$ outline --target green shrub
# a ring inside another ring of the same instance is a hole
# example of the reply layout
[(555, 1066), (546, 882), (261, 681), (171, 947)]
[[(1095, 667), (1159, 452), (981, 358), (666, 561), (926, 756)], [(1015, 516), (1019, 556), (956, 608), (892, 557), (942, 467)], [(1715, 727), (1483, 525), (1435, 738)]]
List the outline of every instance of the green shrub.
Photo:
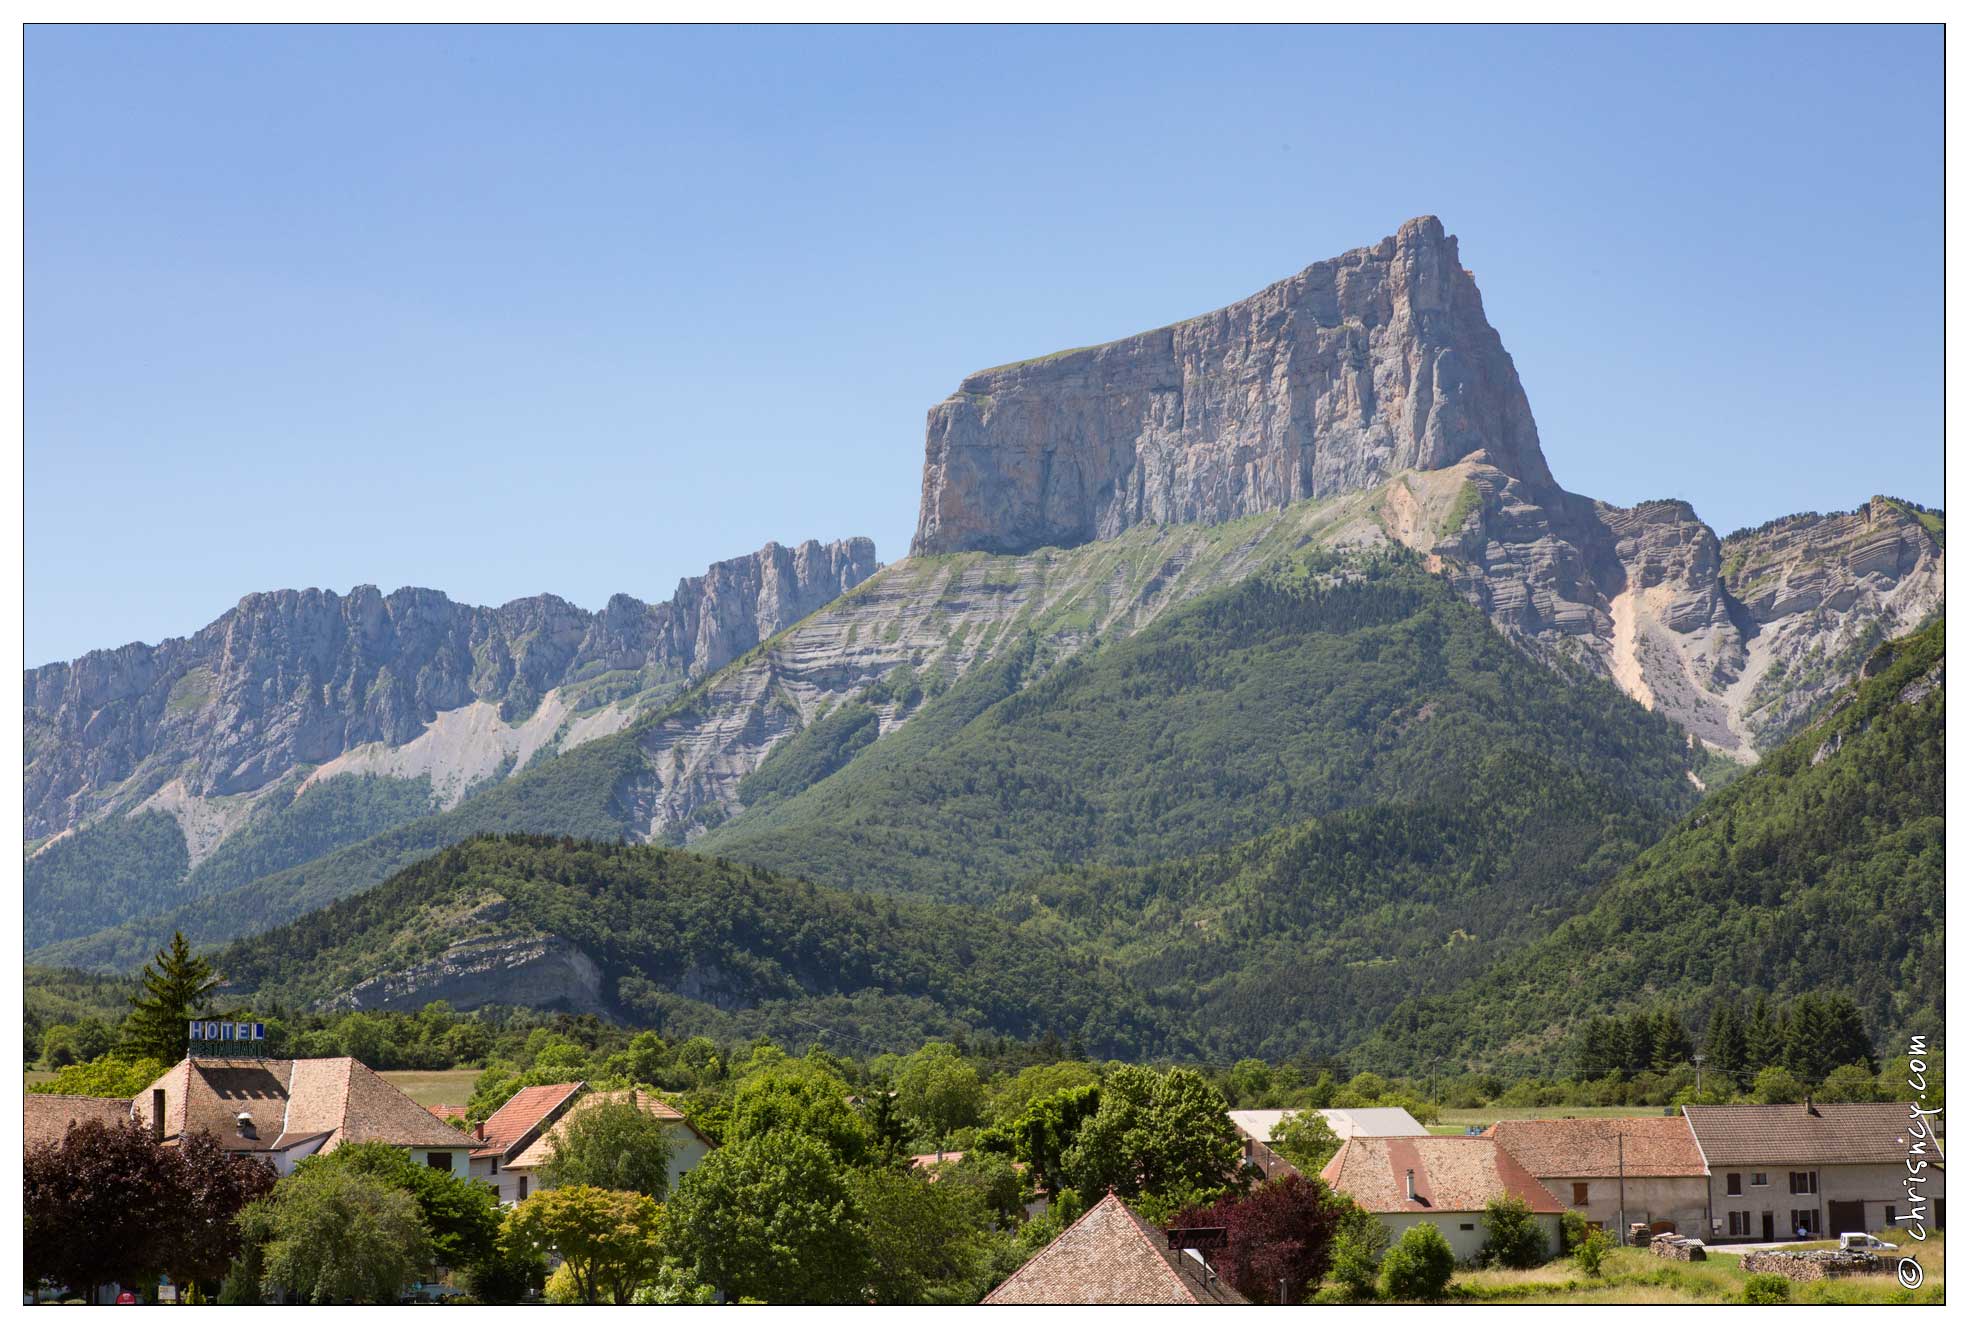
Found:
[(1573, 1251), (1574, 1262), (1581, 1272), (1590, 1278), (1600, 1278), (1606, 1253), (1611, 1244), (1604, 1232), (1591, 1228)]
[(1408, 1229), (1381, 1260), (1381, 1289), (1384, 1295), (1393, 1300), (1436, 1300), (1443, 1296), (1454, 1272), (1455, 1258), (1448, 1241), (1433, 1223), (1422, 1222)]
[(1526, 1201), (1516, 1196), (1504, 1195), (1493, 1198), (1486, 1206), (1484, 1219), (1486, 1238), (1480, 1254), (1480, 1262), (1489, 1266), (1519, 1269), (1532, 1268), (1544, 1262), (1549, 1253), (1545, 1232)]
[(1574, 1210), (1567, 1210), (1561, 1216), (1561, 1229), (1562, 1254), (1571, 1254), (1585, 1241), (1588, 1233), (1592, 1230), (1584, 1214)]
[(1750, 1275), (1744, 1285), (1742, 1297), (1745, 1304), (1758, 1305), (1770, 1305), (1787, 1304), (1791, 1301), (1791, 1282), (1781, 1275), (1773, 1273), (1758, 1273)]

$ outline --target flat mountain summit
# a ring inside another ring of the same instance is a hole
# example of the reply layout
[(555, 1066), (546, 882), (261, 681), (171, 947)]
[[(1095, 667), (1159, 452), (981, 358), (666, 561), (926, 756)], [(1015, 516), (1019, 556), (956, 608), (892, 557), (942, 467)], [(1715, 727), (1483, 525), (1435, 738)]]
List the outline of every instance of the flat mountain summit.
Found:
[(1317, 264), (1223, 309), (1137, 336), (981, 371), (930, 412), (921, 506), (913, 554), (978, 550), (1008, 554), (1111, 538), (1137, 523), (1217, 523), (1306, 500), (1368, 489), (1406, 470), (1436, 470), (1473, 456), (1541, 492), (1552, 485), (1528, 402), (1509, 354), (1485, 317), (1481, 294), (1437, 217), (1411, 219), (1383, 241)]

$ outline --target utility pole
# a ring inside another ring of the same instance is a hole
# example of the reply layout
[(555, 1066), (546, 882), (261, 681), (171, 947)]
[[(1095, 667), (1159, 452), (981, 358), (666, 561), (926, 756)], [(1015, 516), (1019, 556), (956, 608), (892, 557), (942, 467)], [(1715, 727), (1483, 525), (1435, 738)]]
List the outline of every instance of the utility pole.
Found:
[(1704, 1053), (1695, 1053), (1693, 1057), (1696, 1073), (1696, 1092), (1699, 1099), (1701, 1092), (1702, 1064), (1706, 1058)]
[(1622, 1246), (1627, 1244), (1629, 1231), (1625, 1211), (1624, 1138), (1624, 1134), (1616, 1132), (1618, 1159), (1619, 1187), (1618, 1205), (1620, 1230), (1619, 1241)]

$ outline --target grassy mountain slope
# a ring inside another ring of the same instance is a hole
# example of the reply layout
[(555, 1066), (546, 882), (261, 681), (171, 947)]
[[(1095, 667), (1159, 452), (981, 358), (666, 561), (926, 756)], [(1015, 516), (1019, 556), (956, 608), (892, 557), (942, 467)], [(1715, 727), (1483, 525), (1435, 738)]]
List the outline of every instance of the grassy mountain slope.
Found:
[(1529, 660), (1496, 633), (1485, 617), (1404, 552), (1344, 558), (1309, 549), (1270, 571), (1171, 612), (1136, 635), (1084, 654), (1038, 677), (1031, 657), (1012, 652), (927, 705), (912, 723), (804, 789), (742, 814), (693, 843), (706, 851), (844, 887), (974, 901), (992, 900), (1039, 873), (1086, 862), (1139, 865), (1198, 852), (1356, 806), (1427, 801), (1468, 786), (1492, 753), (1542, 753), (1569, 770), (1590, 771), (1648, 815), (1668, 817), (1693, 802), (1680, 730), (1597, 680), (1567, 679)]
[(214, 959), (233, 987), (267, 1005), (310, 1006), (335, 1001), (364, 978), (409, 970), (478, 937), (554, 936), (569, 941), (601, 969), (606, 996), (618, 1014), (655, 1027), (730, 1034), (761, 1031), (805, 1043), (820, 1025), (837, 1041), (883, 1048), (906, 1047), (959, 1026), (1017, 1037), (1079, 1035), (1105, 1055), (1140, 1055), (1180, 1050), (1185, 1044), (1102, 968), (1074, 960), (1060, 944), (1035, 943), (1002, 920), (961, 908), (839, 892), (670, 848), (510, 836), (474, 838), (428, 858), (372, 890), (222, 950)]
[(1944, 811), (1944, 623), (1939, 619), (1919, 632), (1883, 646), (1868, 661), (1862, 678), (1829, 713), (1698, 808), (1624, 870), (1586, 911), (1445, 996), (1414, 1001), (1398, 1011), (1360, 1053), (1365, 1062), (1394, 1072), (1466, 1061), (1507, 1071), (1555, 1072), (1560, 1045), (1578, 1020), (1666, 999), (1685, 1003), (1699, 1022), (1709, 999), (1739, 991), (1778, 995), (1843, 986), (1866, 1013), (1882, 1046), (1942, 1030)]

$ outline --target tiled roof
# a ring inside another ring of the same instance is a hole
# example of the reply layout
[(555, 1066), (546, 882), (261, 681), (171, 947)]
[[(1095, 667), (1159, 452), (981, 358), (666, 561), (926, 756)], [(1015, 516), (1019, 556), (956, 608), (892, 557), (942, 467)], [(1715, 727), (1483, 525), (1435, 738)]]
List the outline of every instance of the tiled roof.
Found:
[[(1689, 1105), (1683, 1108), (1698, 1144), (1712, 1171), (1722, 1164), (1779, 1163), (1837, 1164), (1842, 1163), (1899, 1162), (1908, 1157), (1910, 1114), (1906, 1105), (1889, 1103), (1856, 1103), (1852, 1104), (1711, 1105)], [(1938, 1162), (1931, 1144), (1928, 1156), (1931, 1166)]]
[(1641, 1177), (1705, 1176), (1702, 1157), (1686, 1119), (1676, 1117), (1587, 1118), (1499, 1121), (1486, 1130), (1484, 1136), (1495, 1139), (1532, 1174), (1541, 1178), (1587, 1178), (1620, 1176)]
[[(165, 1139), (203, 1130), (212, 1133), (226, 1149), (241, 1153), (280, 1150), (310, 1138), (328, 1137), (323, 1150), (344, 1142), (380, 1141), (409, 1147), (470, 1148), (471, 1138), (435, 1118), (375, 1072), (352, 1058), (289, 1059), (187, 1059), (172, 1067), (136, 1098), (133, 1115), (147, 1121), (152, 1089), (165, 1091)], [(241, 1112), (250, 1118), (242, 1131)]]
[(555, 1143), (565, 1135), (568, 1122), (581, 1113), (605, 1103), (633, 1101), (645, 1113), (662, 1121), (679, 1123), (696, 1133), (681, 1112), (644, 1091), (616, 1090), (590, 1092), (582, 1096), (545, 1131), (507, 1165), (513, 1169), (532, 1169), (540, 1167), (551, 1157)]
[(438, 1103), (427, 1105), (427, 1109), (433, 1116), (442, 1121), (447, 1121), (453, 1118), (464, 1120), (469, 1116), (468, 1106), (463, 1104)]
[(1358, 1109), (1255, 1109), (1235, 1110), (1228, 1113), (1234, 1125), (1246, 1136), (1262, 1143), (1271, 1143), (1284, 1120), (1303, 1110), (1316, 1110), (1323, 1116), (1337, 1137), (1343, 1140), (1359, 1135), (1391, 1137), (1428, 1135), (1429, 1131), (1404, 1108), (1362, 1108)]
[(24, 1149), (46, 1144), (60, 1144), (73, 1124), (94, 1120), (110, 1124), (130, 1120), (132, 1100), (86, 1096), (28, 1093), (24, 1097)]
[[(1523, 1199), (1535, 1213), (1560, 1213), (1564, 1206), (1494, 1139), (1485, 1136), (1355, 1137), (1346, 1142), (1320, 1175), (1328, 1185), (1352, 1197), (1364, 1210), (1376, 1213), (1413, 1212), (1471, 1212), (1483, 1209), (1492, 1198), (1509, 1193)], [(1415, 1200), (1407, 1197), (1407, 1174), (1414, 1172)]]
[(533, 1144), (533, 1133), (586, 1086), (583, 1081), (526, 1087), (517, 1091), (487, 1119), (480, 1134), (480, 1147), (476, 1152), (481, 1156), (504, 1156), (511, 1150)]
[(985, 1304), (1104, 1305), (1241, 1304), (1245, 1300), (1194, 1258), (1180, 1251), (1170, 1251), (1165, 1233), (1150, 1227), (1111, 1192), (983, 1299)]
[(448, 1147), (468, 1149), (475, 1143), (470, 1136), (434, 1118), (406, 1094), (365, 1065), (352, 1059), (345, 1059), (348, 1063), (343, 1118), (336, 1143), (384, 1142), (406, 1146)]

